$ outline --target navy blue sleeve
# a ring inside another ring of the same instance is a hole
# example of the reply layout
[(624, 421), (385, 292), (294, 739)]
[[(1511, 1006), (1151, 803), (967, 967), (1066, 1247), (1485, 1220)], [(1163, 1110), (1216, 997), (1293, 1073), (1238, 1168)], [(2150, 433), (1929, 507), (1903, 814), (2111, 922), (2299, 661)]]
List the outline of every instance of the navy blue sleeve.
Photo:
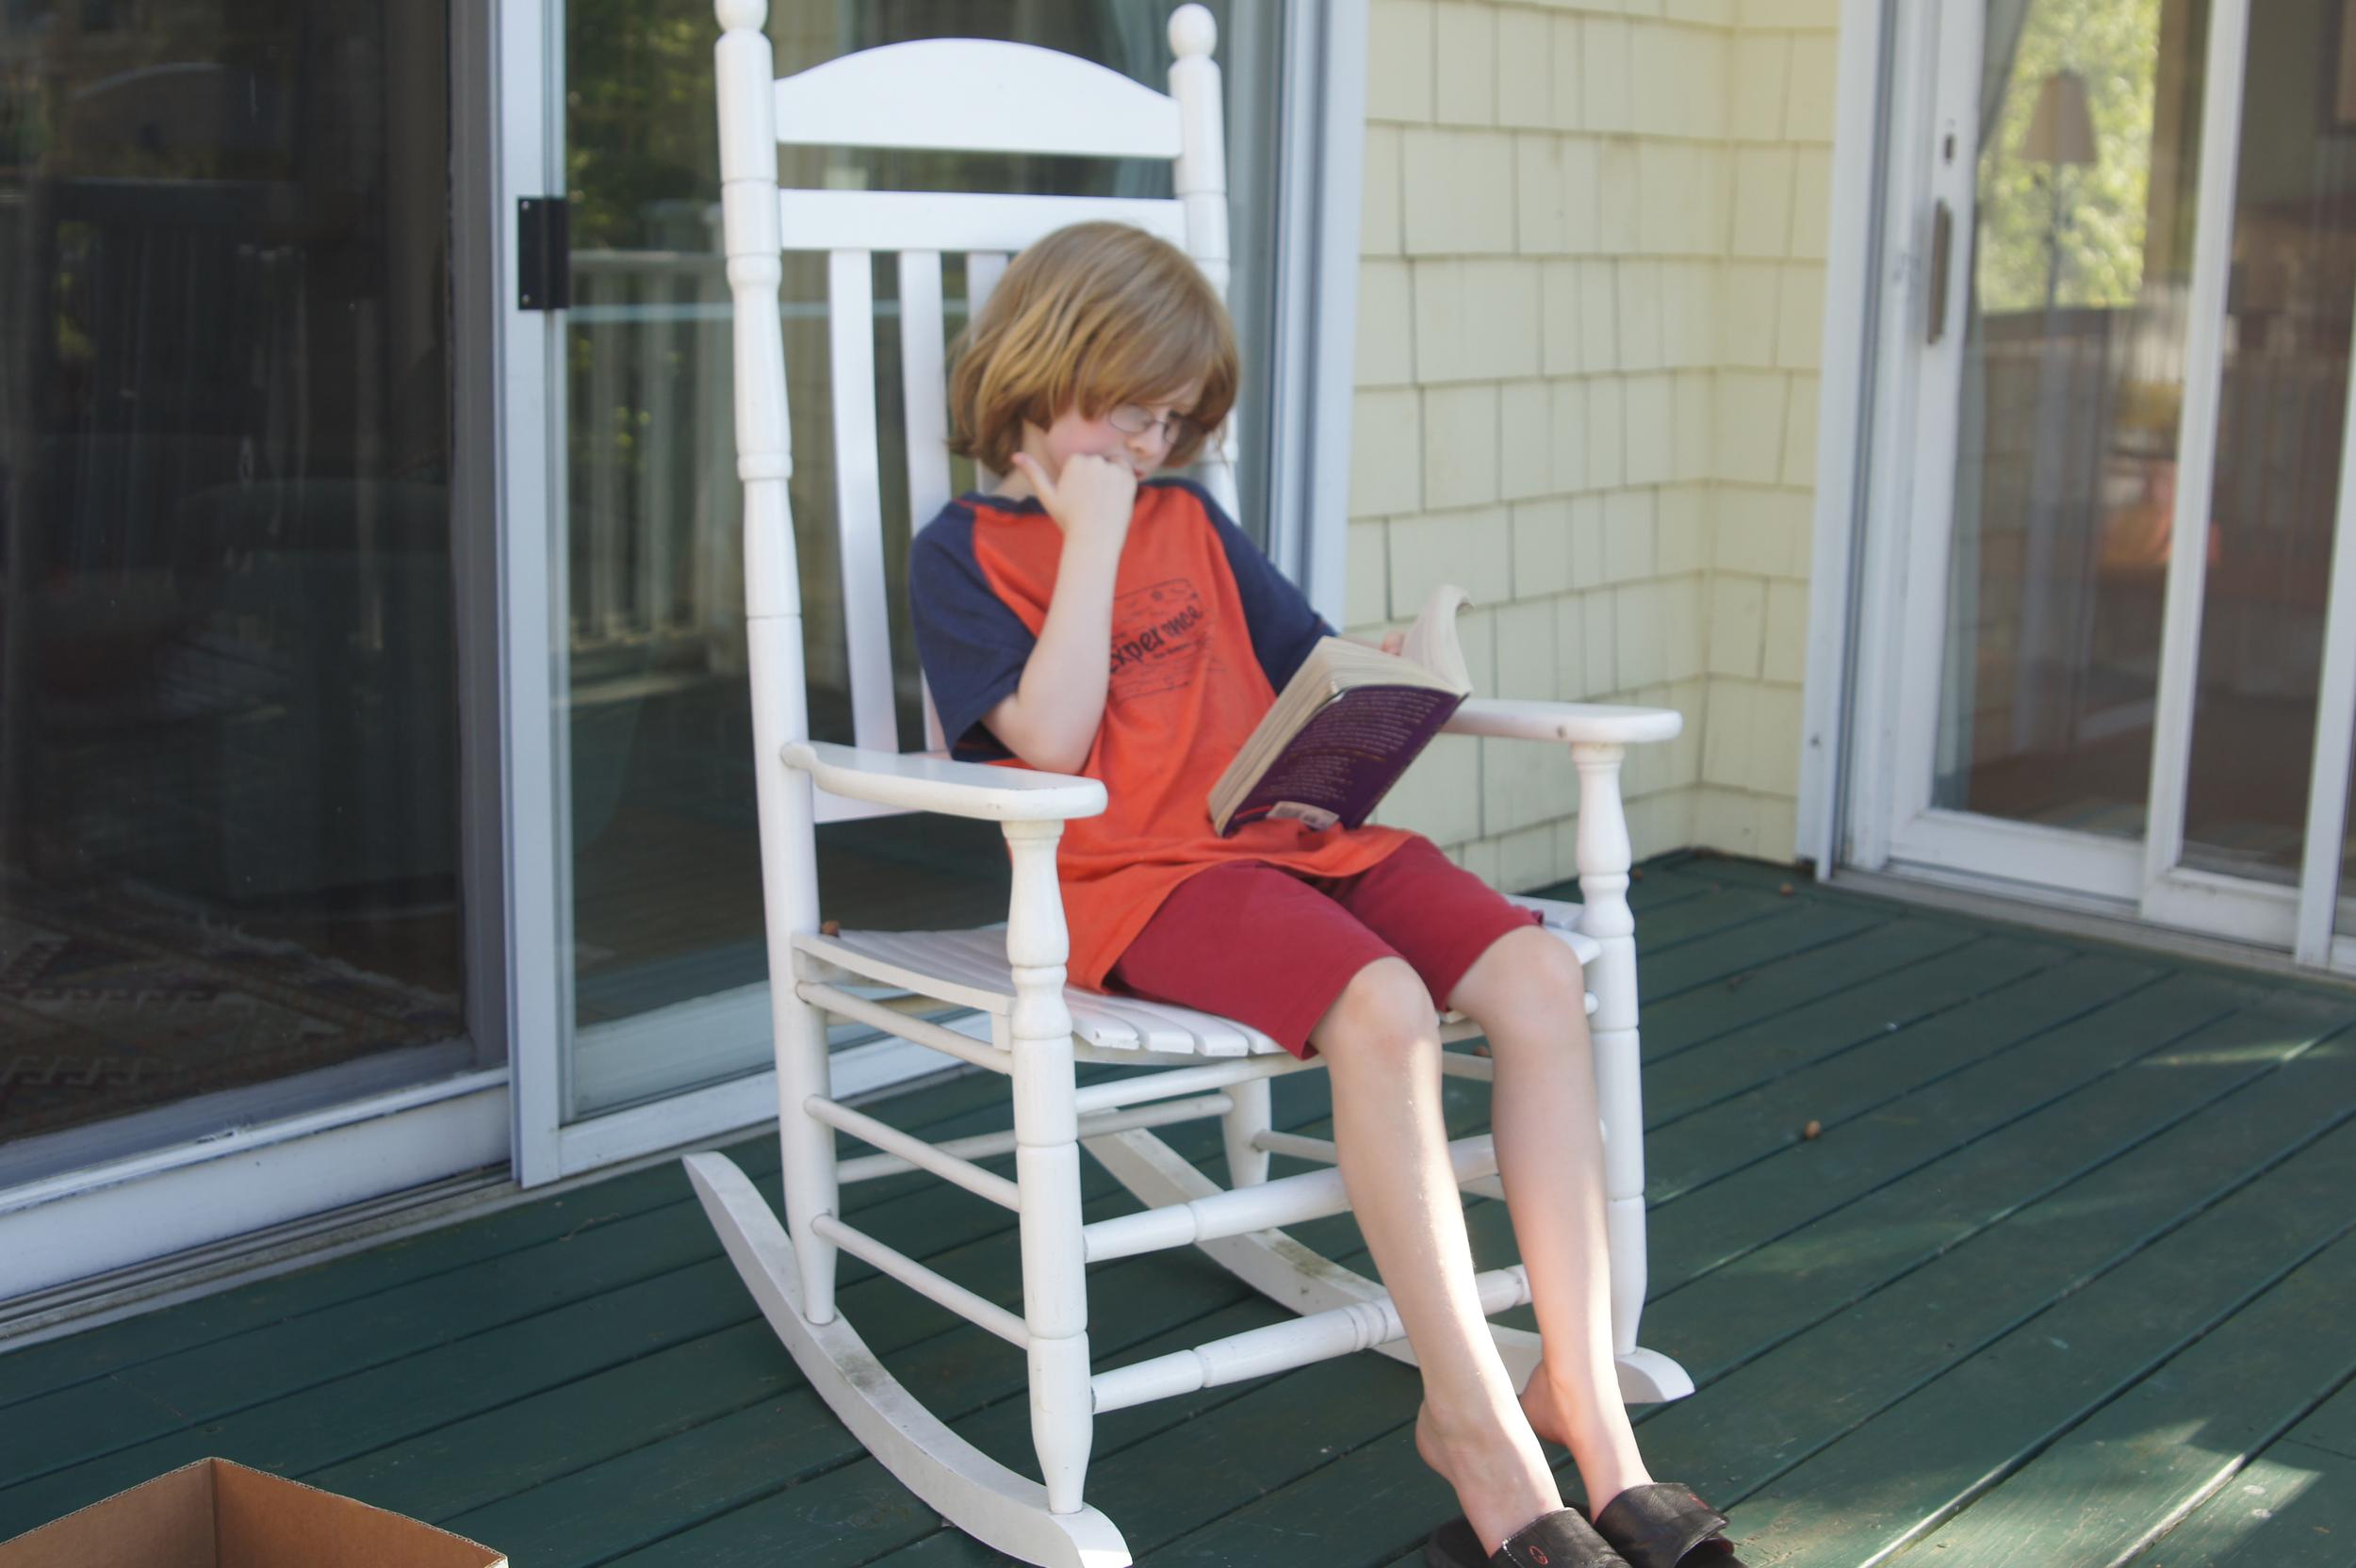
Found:
[(1336, 634), (1313, 608), (1300, 589), (1281, 573), (1246, 533), (1232, 520), (1206, 489), (1187, 480), (1170, 480), (1196, 495), (1224, 548), (1229, 566), (1240, 595), (1254, 652), (1271, 687), (1280, 693), (1320, 638)]
[(973, 512), (954, 504), (916, 535), (911, 551), (909, 583), (912, 622), (920, 662), (953, 756), (965, 760), (994, 760), (1014, 756), (981, 721), (1018, 687), (1036, 640), (1020, 617), (992, 591), (974, 554)]

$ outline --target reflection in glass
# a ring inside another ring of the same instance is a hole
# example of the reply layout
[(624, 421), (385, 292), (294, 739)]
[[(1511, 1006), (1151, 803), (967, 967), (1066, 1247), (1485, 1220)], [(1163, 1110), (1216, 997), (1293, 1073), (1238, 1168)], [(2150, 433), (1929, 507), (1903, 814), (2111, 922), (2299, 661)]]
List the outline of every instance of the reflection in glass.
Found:
[(120, 0), (16, 1), (0, 14), (0, 1184), (474, 1065), (463, 1034), (449, 498), (447, 23), (439, 6), (208, 0), (155, 8)]
[(2302, 856), (2348, 391), (2351, 302), (2356, 286), (2356, 109), (2336, 74), (2317, 68), (2316, 41), (2338, 38), (2344, 7), (2306, 0), (2252, 7), (2233, 226), (2216, 480), (2207, 516), (2208, 542), (2186, 804), (2184, 863), (2199, 869), (2293, 886)]
[[(1989, 120), (1979, 170), (1982, 211), (1955, 506), (1956, 552), (1937, 799), (1942, 806), (2131, 839), (2145, 833), (2166, 580), (2174, 546), (2180, 415), (2206, 7), (2187, 0), (2060, 0), (2030, 6), (1989, 0)], [(2356, 104), (2319, 57), (2318, 40), (2339, 40), (2344, 8), (2318, 0), (2251, 7), (2235, 180), (2214, 485), (2195, 531), (2205, 560), (2183, 860), (2188, 867), (2289, 885), (2302, 843), (2346, 404), (2356, 241)], [(2091, 132), (2086, 146), (2068, 133), (2073, 104)]]
[(2131, 839), (2143, 833), (2184, 369), (2184, 298), (2190, 279), (2204, 7), (2191, 0), (1988, 0), (1975, 235), (1971, 251), (1946, 650), (1933, 802), (1939, 807)]
[[(568, 0), (565, 38), (574, 270), (568, 360), (569, 721), (575, 1042), (569, 1066), (571, 1114), (578, 1117), (767, 1065), (769, 1046), (742, 596), (741, 497), (734, 471), (728, 298), (719, 242), (709, 0)], [(914, 0), (853, 8), (790, 0), (771, 6), (769, 26), (780, 75), (863, 48), (926, 36), (1003, 36), (1083, 56), (1167, 90), (1167, 5), (1158, 0), (1063, 0), (1021, 6)], [(825, 255), (787, 253), (782, 292), (794, 469), (790, 491), (802, 574), (811, 727), (820, 739), (851, 739), (835, 530)], [(994, 825), (912, 814), (820, 829), (820, 886), (827, 918), (862, 927), (974, 925), (1005, 919), (1007, 859)], [(1219, 57), (1226, 79), (1236, 272), (1230, 288), (1250, 372), (1266, 374), (1269, 281), (1258, 272), (1277, 138), (1270, 134), (1278, 8), (1219, 6)], [(791, 147), (780, 149), (780, 179), (800, 186), (1168, 196), (1167, 163)], [(901, 744), (924, 745), (918, 675), (902, 580), (911, 527), (904, 470), (895, 266), (887, 255), (875, 268), (878, 424)], [(943, 257), (949, 333), (964, 325), (964, 258)], [(1242, 430), (1246, 479), (1257, 469), (1257, 426)], [(957, 464), (953, 487), (972, 487), (970, 465)], [(1247, 382), (1246, 417), (1264, 405)]]

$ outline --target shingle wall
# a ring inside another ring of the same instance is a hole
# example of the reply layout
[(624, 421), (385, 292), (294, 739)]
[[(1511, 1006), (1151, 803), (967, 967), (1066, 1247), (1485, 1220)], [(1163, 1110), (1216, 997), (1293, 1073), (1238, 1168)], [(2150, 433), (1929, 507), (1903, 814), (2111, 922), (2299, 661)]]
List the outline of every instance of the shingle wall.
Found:
[[(1625, 778), (1637, 856), (1695, 843), (1783, 859), (1792, 847), (1838, 0), (1637, 0), (1599, 5), (1489, 4), (1487, 0), (1372, 0), (1347, 619), (1365, 634), (1410, 619), (1437, 582), (1461, 582), (1476, 602), (1463, 625), (1478, 687), (1487, 694), (1670, 705), (1688, 718), (1677, 743), (1630, 749)], [(1417, 827), (1501, 886), (1530, 888), (1573, 874), (1575, 776), (1563, 747), (1444, 738), (1386, 802), (1382, 819)]]

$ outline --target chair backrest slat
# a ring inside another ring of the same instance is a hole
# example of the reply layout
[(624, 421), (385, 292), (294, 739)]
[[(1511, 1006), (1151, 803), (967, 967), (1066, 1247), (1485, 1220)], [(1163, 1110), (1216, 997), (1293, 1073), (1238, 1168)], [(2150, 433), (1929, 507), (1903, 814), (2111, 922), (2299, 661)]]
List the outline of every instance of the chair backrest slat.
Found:
[(946, 357), (941, 258), (938, 251), (903, 251), (898, 257), (900, 343), (909, 504), (912, 527), (937, 516), (951, 498), (945, 361)]
[(775, 131), (780, 143), (1176, 159), (1183, 150), (1180, 107), (1172, 99), (1107, 68), (1058, 51), (1000, 40), (926, 40), (873, 48), (831, 60), (776, 83)]
[(839, 543), (855, 740), (859, 746), (892, 752), (899, 750), (894, 706), (881, 511), (880, 469), (875, 404), (872, 253), (862, 249), (832, 251), (829, 259), (829, 324)]
[(1053, 231), (1082, 220), (1105, 220), (1129, 223), (1183, 246), (1186, 235), (1185, 208), (1176, 199), (1086, 197), (969, 192), (952, 193), (789, 188), (778, 191), (781, 244), (787, 251), (832, 251), (853, 247), (886, 253), (908, 250), (1017, 252)]
[(996, 286), (1009, 261), (1009, 253), (1005, 252), (978, 251), (969, 254), (967, 265), (969, 320), (978, 315)]
[[(1005, 252), (979, 251), (968, 253), (966, 269), (969, 322), (977, 318), (1008, 265), (1011, 256)], [(976, 463), (977, 480), (984, 488), (994, 486), (1003, 476)]]

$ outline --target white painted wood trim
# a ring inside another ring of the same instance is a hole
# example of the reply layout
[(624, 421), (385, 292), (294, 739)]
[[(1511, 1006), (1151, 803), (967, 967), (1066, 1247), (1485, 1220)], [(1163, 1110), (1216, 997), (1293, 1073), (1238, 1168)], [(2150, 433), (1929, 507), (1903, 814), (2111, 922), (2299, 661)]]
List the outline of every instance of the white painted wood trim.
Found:
[(1932, 7), (1894, 7), (1885, 13), (1890, 106), (1882, 139), (1890, 143), (1881, 188), (1884, 220), (1874, 253), (1880, 301), (1872, 380), (1876, 392), (1862, 416), (1871, 448), (1865, 497), (1855, 510), (1859, 566), (1849, 705), (1846, 798), (1840, 802), (1843, 841), (1832, 847), (1837, 863), (1873, 869), (1890, 859), (1900, 744), (1896, 731), (1906, 636), (1911, 505), (1917, 464), (1911, 433), (1916, 430), (1931, 201), (1928, 190), (1934, 114), (1939, 79), (1937, 18)]
[[(575, 1122), (562, 1129), (558, 1142), (562, 1176), (569, 1177), (597, 1170), (617, 1162), (714, 1140), (777, 1123), (778, 1096), (775, 1068), (765, 1068), (744, 1076)], [(832, 1051), (827, 1060), (833, 1098), (847, 1102), (944, 1070), (939, 1054), (897, 1037)], [(766, 1008), (766, 988), (761, 988), (761, 1004)]]
[(496, 528), (501, 563), (501, 682), (508, 734), (499, 816), (504, 864), (504, 923), (514, 1175), (526, 1187), (551, 1180), (563, 1172), (559, 1141), (569, 1068), (564, 1054), (572, 1036), (569, 797), (563, 702), (566, 644), (556, 620), (566, 552), (555, 547), (555, 519), (565, 514), (564, 315), (515, 309), (519, 275), (516, 198), (565, 188), (561, 171), (563, 97), (550, 79), (564, 65), (562, 8), (538, 0), (498, 0), (501, 141), (494, 198), (501, 233), (496, 287), (503, 314), (498, 354), (504, 452)]
[[(1310, 410), (1300, 478), (1303, 491), (1298, 513), (1304, 532), (1293, 570), (1312, 606), (1335, 628), (1346, 624), (1348, 514), (1366, 93), (1368, 8), (1366, 0), (1330, 0), (1322, 7), (1296, 6), (1296, 14), (1322, 14), (1322, 38), (1317, 61), (1318, 107), (1314, 134), (1307, 137), (1317, 179), (1310, 213), (1314, 251), (1302, 268), (1316, 317), (1296, 337), (1284, 319), (1290, 296), (1280, 291), (1275, 333), (1308, 344), (1308, 386), (1300, 393)], [(1297, 81), (1301, 68), (1288, 61), (1288, 71)]]
[[(1896, 707), (1889, 721), (1894, 741), (1886, 785), (1889, 816), (1884, 829), (1892, 841), (1931, 808), (1939, 740), (1951, 572), (1954, 568), (1955, 502), (1968, 324), (1964, 318), (1971, 264), (1970, 237), (1975, 231), (1980, 61), (1984, 45), (1984, 8), (1961, 4), (1939, 7), (1940, 27), (1930, 64), (1933, 109), (1915, 129), (1921, 191), (1916, 203), (1922, 276), (1912, 309), (1896, 314), (1890, 330), (1908, 342), (1914, 355), (1912, 424), (1906, 441), (1909, 490), (1892, 534), (1904, 540), (1902, 616), (1897, 627)], [(1943, 301), (1929, 298), (1934, 204), (1940, 201), (1951, 209), (1953, 238)], [(1925, 325), (1933, 310), (1942, 313), (1946, 330), (1937, 346), (1925, 344)], [(1956, 151), (1952, 160), (1936, 155), (1951, 137)]]
[(13, 1189), (0, 1208), (0, 1301), (97, 1274), (509, 1160), (511, 1111), (505, 1070), (466, 1075), (225, 1135)]
[(812, 1219), (812, 1229), (831, 1245), (859, 1258), (929, 1299), (1021, 1349), (1028, 1345), (1029, 1334), (1022, 1318), (861, 1231), (843, 1223), (833, 1213), (821, 1213)]
[(1099, 780), (1017, 768), (960, 762), (924, 754), (902, 754), (799, 740), (780, 748), (786, 766), (809, 774), (826, 791), (899, 808), (921, 809), (1000, 822), (1034, 822), (1096, 815), (1105, 808), (1105, 790)]
[(1179, 108), (1169, 98), (1108, 68), (1056, 49), (988, 39), (930, 39), (870, 48), (841, 57), (776, 82), (774, 109), (776, 134), (779, 143), (1042, 154), (1097, 157), (1175, 157), (1179, 144)]
[(2223, 364), (2223, 335), (2241, 122), (2250, 0), (2217, 0), (2210, 12), (2202, 98), (2193, 267), (2187, 308), (2187, 345), (2178, 438), (2178, 478), (2162, 624), (2162, 651), (2144, 841), (2145, 885), (2155, 892), (2182, 859), (2201, 634)]
[(898, 752), (883, 548), (879, 441), (875, 413), (875, 327), (871, 251), (849, 249), (831, 251), (828, 262), (830, 371), (838, 554), (855, 738), (859, 747), (886, 753)]
[[(946, 377), (946, 343), (941, 257), (939, 252), (905, 251), (898, 254), (899, 331), (911, 536), (938, 514), (952, 498)], [(927, 692), (925, 699), (927, 749), (945, 750)]]
[(731, 1163), (717, 1154), (698, 1154), (684, 1161), (690, 1179), (725, 1249), (767, 1319), (813, 1387), (873, 1455), (928, 1505), (988, 1546), (1050, 1568), (1124, 1568), (1132, 1560), (1116, 1527), (1094, 1509), (1052, 1510), (1048, 1489), (988, 1458), (935, 1417), (890, 1374), (844, 1318), (817, 1322), (807, 1314), (799, 1282), (804, 1267), (763, 1198)]
[[(1081, 1228), (1088, 1263), (1091, 1266), (1107, 1261), (1309, 1221), (1347, 1211), (1351, 1204), (1338, 1168), (1312, 1171), (1097, 1220)], [(1447, 1150), (1458, 1186), (1497, 1174), (1492, 1137), (1482, 1135), (1452, 1140)]]
[[(2334, 520), (2326, 628), (2293, 946), (2296, 961), (2317, 968), (2329, 966), (2339, 898), (2352, 741), (2356, 741), (2356, 396), (2347, 400)], [(2356, 343), (2351, 343), (2349, 365), (2356, 365)]]
[[(1335, 1307), (1287, 1321), (1271, 1324), (1099, 1374), (1091, 1380), (1097, 1414), (1215, 1387), (1271, 1375), (1359, 1350), (1373, 1349), (1406, 1338), (1406, 1331), (1387, 1292), (1376, 1298)], [(1519, 1264), (1476, 1274), (1473, 1283), (1484, 1317), (1530, 1302), (1527, 1273)]]
[(1465, 700), (1443, 726), (1445, 733), (1540, 741), (1628, 744), (1672, 740), (1681, 732), (1683, 719), (1679, 710), (1616, 705), (1473, 697)]
[[(1235, 1107), (1230, 1094), (1212, 1094), (1079, 1117), (1076, 1125), (1082, 1138), (1144, 1127), (1155, 1127), (1223, 1115)], [(1017, 1138), (1012, 1130), (956, 1139), (931, 1146), (935, 1151), (976, 1160), (1003, 1155), (1015, 1150)], [(844, 1160), (838, 1168), (838, 1181), (843, 1184), (902, 1173), (917, 1168), (910, 1161), (885, 1153)]]
[(777, 191), (781, 249), (788, 251), (862, 249), (873, 251), (1017, 252), (1055, 230), (1084, 220), (1106, 220), (1129, 223), (1183, 246), (1186, 237), (1184, 210), (1176, 200), (981, 193), (787, 188)]
[(1839, 34), (1830, 220), (1824, 287), (1827, 300), (1858, 300), (1862, 309), (1824, 311), (1820, 350), (1819, 417), (1806, 662), (1794, 854), (1814, 859), (1818, 881), (1827, 879), (1840, 857), (1854, 689), (1852, 669), (1874, 454), (1872, 416), (1881, 317), (1887, 298), (1906, 299), (1904, 284), (1883, 266), (1886, 123), (1889, 94), (1887, 0), (1842, 0)]

